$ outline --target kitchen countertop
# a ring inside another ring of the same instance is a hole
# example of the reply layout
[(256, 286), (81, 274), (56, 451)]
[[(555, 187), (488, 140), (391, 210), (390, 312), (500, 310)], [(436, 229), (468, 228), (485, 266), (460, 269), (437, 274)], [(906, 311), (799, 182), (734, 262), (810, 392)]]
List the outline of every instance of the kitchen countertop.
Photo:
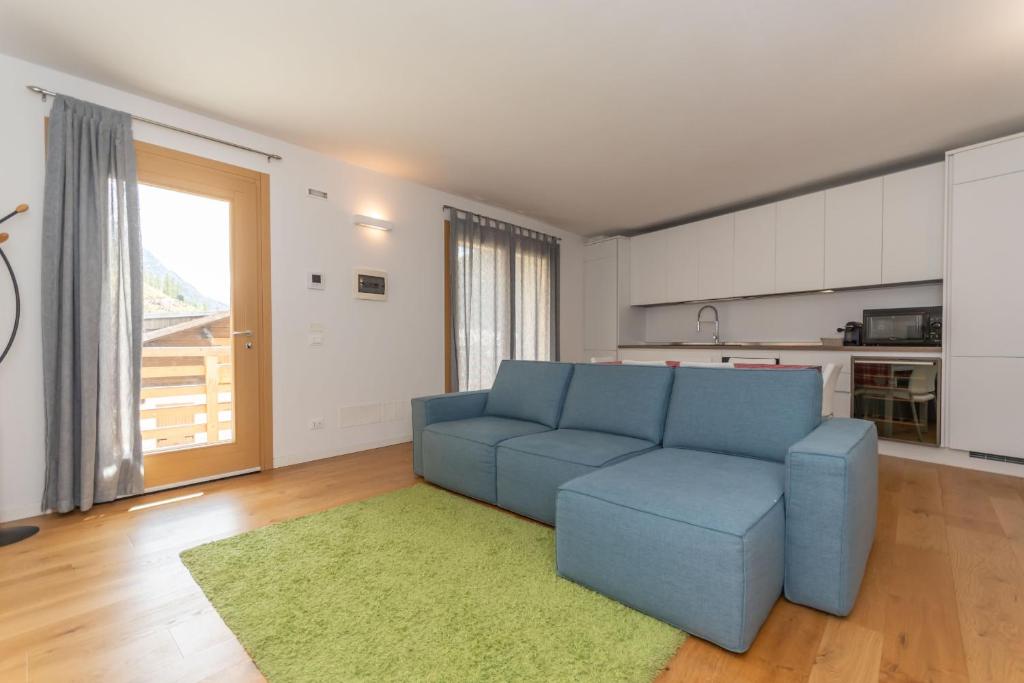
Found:
[(739, 351), (747, 350), (768, 351), (774, 350), (787, 351), (815, 351), (855, 353), (887, 353), (891, 354), (908, 353), (928, 353), (941, 354), (943, 348), (939, 346), (828, 346), (813, 342), (725, 342), (721, 344), (706, 344), (686, 342), (675, 343), (665, 342), (651, 342), (642, 344), (620, 345), (619, 349), (649, 349), (682, 350), (691, 349), (704, 350)]

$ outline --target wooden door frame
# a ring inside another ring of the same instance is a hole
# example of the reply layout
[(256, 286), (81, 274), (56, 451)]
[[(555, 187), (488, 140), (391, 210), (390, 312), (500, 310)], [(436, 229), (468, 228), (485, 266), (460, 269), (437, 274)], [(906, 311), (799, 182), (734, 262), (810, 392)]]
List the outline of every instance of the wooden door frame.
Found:
[(273, 469), (273, 405), (272, 360), (270, 217), (270, 175), (203, 157), (140, 141), (134, 141), (136, 150), (226, 173), (254, 181), (258, 197), (257, 222), (255, 234), (258, 257), (257, 279), (258, 297), (256, 330), (258, 343), (256, 347), (260, 395), (257, 399), (259, 464), (262, 471)]

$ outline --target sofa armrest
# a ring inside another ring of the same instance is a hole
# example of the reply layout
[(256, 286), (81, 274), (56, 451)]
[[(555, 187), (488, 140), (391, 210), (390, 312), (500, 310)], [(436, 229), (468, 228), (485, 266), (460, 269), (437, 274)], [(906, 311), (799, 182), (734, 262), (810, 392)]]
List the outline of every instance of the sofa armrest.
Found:
[(433, 423), (482, 416), (489, 392), (488, 390), (461, 392), (415, 398), (412, 399), (413, 454), (414, 473), (422, 476), (422, 432), (425, 427)]
[(877, 434), (874, 424), (864, 420), (837, 418), (825, 421), (809, 435), (789, 449), (785, 465), (786, 544), (785, 549), (785, 596), (791, 601), (842, 616), (851, 611), (859, 589), (875, 532), (878, 493), (877, 474), (878, 461)]

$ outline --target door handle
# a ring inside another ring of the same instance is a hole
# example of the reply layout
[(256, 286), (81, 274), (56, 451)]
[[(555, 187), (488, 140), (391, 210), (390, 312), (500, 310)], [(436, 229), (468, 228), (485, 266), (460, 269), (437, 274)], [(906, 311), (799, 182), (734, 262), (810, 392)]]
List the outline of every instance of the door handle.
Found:
[(252, 330), (240, 330), (238, 331), (232, 331), (231, 333), (232, 337), (237, 337), (242, 336), (250, 338), (245, 342), (245, 349), (253, 349), (253, 343), (252, 339), (254, 336)]

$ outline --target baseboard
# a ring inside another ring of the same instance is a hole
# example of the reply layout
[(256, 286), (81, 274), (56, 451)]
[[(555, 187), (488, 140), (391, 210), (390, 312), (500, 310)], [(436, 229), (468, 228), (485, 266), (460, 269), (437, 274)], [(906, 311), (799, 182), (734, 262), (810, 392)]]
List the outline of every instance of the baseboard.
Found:
[(918, 446), (913, 444), (879, 440), (879, 452), (884, 455), (924, 462), (1017, 477), (1024, 477), (1024, 465), (970, 457), (969, 452), (941, 447)]
[(42, 512), (37, 505), (33, 506), (25, 505), (27, 506), (12, 506), (0, 508), (0, 523), (5, 524), (43, 515), (49, 512)]
[(412, 438), (411, 432), (392, 437), (364, 442), (348, 444), (340, 448), (321, 452), (284, 454), (275, 457), (275, 468), (298, 464), (343, 455), (410, 442)]

